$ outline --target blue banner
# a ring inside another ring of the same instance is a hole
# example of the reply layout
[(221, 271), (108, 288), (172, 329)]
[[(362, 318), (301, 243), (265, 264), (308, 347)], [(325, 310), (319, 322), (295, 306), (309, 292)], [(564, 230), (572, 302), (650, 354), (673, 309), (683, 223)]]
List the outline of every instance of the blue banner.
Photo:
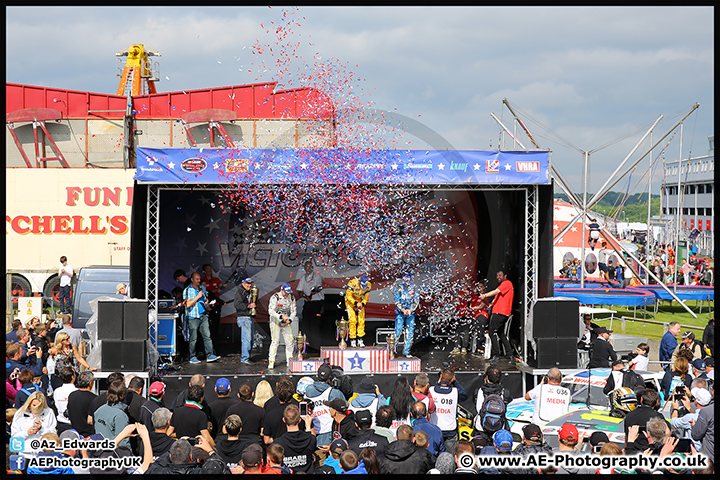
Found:
[(205, 149), (201, 148), (169, 149), (138, 148), (136, 180), (141, 183), (245, 184), (340, 184), (347, 183), (393, 185), (452, 185), (503, 184), (512, 185), (549, 184), (549, 151), (406, 150), (280, 149)]

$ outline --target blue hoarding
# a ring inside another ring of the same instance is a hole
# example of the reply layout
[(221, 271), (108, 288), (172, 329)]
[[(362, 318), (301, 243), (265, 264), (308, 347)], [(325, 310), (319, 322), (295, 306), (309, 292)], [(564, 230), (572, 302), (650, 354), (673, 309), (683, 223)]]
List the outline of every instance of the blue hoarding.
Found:
[(291, 149), (214, 149), (192, 148), (168, 149), (138, 148), (136, 181), (143, 183), (255, 184), (298, 184), (349, 183), (390, 185), (397, 184), (424, 185), (452, 185), (503, 184), (514, 185), (549, 184), (549, 151), (401, 150)]

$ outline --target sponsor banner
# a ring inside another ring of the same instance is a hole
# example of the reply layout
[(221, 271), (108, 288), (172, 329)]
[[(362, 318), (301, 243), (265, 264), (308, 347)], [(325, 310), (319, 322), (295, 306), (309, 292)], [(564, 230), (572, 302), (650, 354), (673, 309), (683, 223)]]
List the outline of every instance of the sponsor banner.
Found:
[(216, 149), (194, 148), (166, 149), (138, 148), (136, 181), (144, 183), (250, 184), (317, 183), (410, 184), (444, 185), (481, 184), (549, 184), (549, 151), (414, 150), (373, 150), (265, 149)]

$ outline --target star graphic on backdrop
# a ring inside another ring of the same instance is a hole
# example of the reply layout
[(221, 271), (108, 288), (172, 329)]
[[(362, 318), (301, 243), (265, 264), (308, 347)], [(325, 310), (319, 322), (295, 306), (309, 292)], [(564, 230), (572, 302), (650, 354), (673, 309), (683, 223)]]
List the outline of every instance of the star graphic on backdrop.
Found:
[(195, 223), (195, 215), (188, 215), (187, 217), (186, 215), (185, 223), (188, 225), (194, 225)]
[(202, 255), (204, 251), (205, 252), (208, 252), (207, 247), (206, 249), (207, 242), (203, 243), (198, 242), (198, 246), (195, 250), (199, 251), (199, 254)]
[(578, 231), (577, 230), (577, 228), (575, 227), (571, 227), (571, 231), (574, 232)]
[(558, 230), (559, 228), (560, 227), (556, 224), (553, 224), (553, 230)]
[(479, 170), (481, 169), (481, 165), (478, 163), (477, 162), (474, 166), (474, 170)]
[(213, 165), (213, 169), (217, 170), (221, 170), (222, 169), (222, 165), (219, 163), (214, 163)]
[(443, 163), (439, 163), (438, 165), (438, 169), (440, 170), (444, 170), (445, 166)]
[(301, 169), (303, 169), (303, 170), (307, 168), (308, 165), (304, 162), (300, 164)]
[(397, 170), (398, 169), (398, 165), (395, 163), (394, 162), (391, 166), (393, 170)]
[(401, 370), (405, 371), (409, 369), (409, 363), (405, 362), (401, 362), (399, 366), (400, 366)]
[(303, 367), (304, 370), (309, 372), (314, 370), (314, 368), (313, 364), (308, 362), (309, 363), (305, 363)]
[(510, 164), (505, 164), (504, 167), (506, 171), (510, 171), (512, 168)]
[(170, 169), (174, 169), (175, 167), (175, 163), (171, 161), (171, 163), (170, 161), (167, 165), (167, 167)]
[(209, 232), (212, 232), (214, 228), (215, 229), (219, 229), (219, 228), (216, 222), (211, 218), (210, 222), (204, 227), (209, 229)]
[(185, 242), (185, 238), (180, 236), (177, 242), (175, 242), (175, 244), (178, 250), (184, 250), (187, 246)]
[(361, 357), (360, 358), (359, 353), (356, 353), (354, 357), (347, 358), (352, 362), (351, 369), (351, 370), (356, 368), (359, 369), (363, 369), (362, 364), (366, 359), (366, 358)]
[(200, 202), (204, 205), (205, 205), (210, 202), (211, 199), (204, 196), (201, 196), (199, 199)]

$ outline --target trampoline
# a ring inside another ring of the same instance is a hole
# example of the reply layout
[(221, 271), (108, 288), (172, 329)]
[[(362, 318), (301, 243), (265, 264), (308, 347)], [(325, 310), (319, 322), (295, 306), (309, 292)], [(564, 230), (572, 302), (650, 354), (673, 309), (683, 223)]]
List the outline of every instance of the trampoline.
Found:
[[(672, 291), (680, 300), (695, 300), (700, 302), (700, 314), (702, 311), (702, 302), (708, 301), (708, 310), (710, 310), (710, 302), (714, 300), (714, 287), (708, 286), (703, 286), (667, 285), (667, 288)], [(659, 285), (641, 285), (633, 288), (650, 292), (655, 296), (655, 313), (657, 313), (659, 301), (674, 301), (673, 297), (664, 289)]]
[(646, 312), (648, 304), (654, 303), (656, 298), (653, 293), (635, 288), (630, 287), (623, 289), (607, 287), (603, 288), (593, 287), (587, 288), (570, 288), (564, 286), (555, 290), (554, 295), (557, 297), (564, 297), (575, 298), (583, 305), (603, 305), (624, 306), (633, 307), (635, 316), (636, 316), (637, 307), (644, 307)]

